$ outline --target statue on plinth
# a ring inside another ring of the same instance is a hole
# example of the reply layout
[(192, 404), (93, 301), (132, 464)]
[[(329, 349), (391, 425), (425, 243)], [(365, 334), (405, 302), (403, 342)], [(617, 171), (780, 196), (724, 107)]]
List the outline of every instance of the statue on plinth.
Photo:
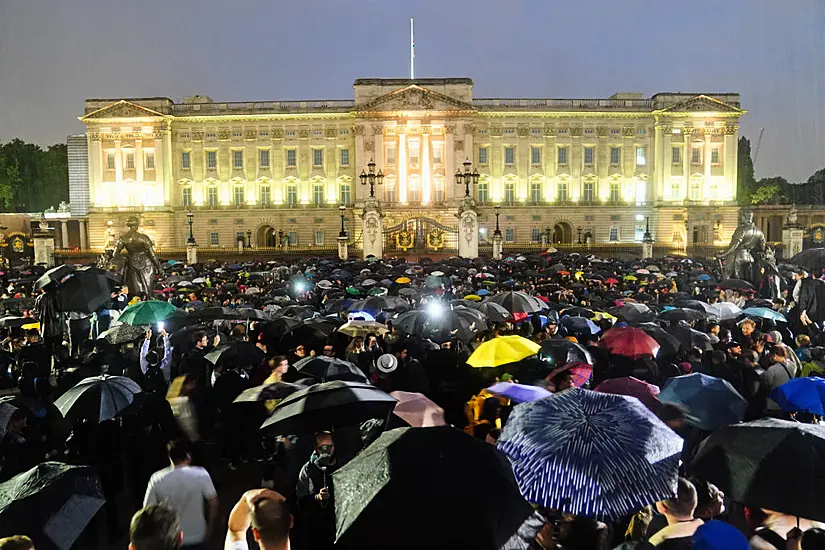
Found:
[(122, 271), (122, 284), (128, 288), (131, 295), (138, 295), (151, 296), (153, 285), (153, 280), (156, 273), (161, 271), (161, 267), (154, 253), (152, 240), (145, 234), (138, 232), (139, 222), (138, 217), (130, 216), (127, 221), (128, 231), (121, 236), (116, 245), (115, 256), (120, 255), (125, 248), (127, 255)]
[[(724, 261), (723, 274), (726, 279), (741, 279), (750, 283), (757, 289), (761, 288), (764, 279), (779, 275), (774, 254), (771, 248), (767, 245), (765, 235), (753, 222), (753, 213), (749, 210), (741, 210), (739, 224), (732, 237), (728, 250), (719, 256)], [(769, 293), (773, 295), (777, 293), (779, 289), (774, 289)]]

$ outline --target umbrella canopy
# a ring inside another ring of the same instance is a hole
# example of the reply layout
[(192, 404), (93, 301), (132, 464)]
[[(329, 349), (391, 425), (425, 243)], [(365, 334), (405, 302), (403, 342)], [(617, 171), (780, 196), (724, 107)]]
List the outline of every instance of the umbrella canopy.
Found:
[(434, 302), (425, 310), (415, 310), (396, 315), (393, 319), (393, 325), (401, 332), (408, 335), (413, 335), (439, 343), (445, 342), (456, 339), (466, 342), (471, 341), (476, 335), (487, 327), (484, 315), (475, 309), (459, 307), (448, 309), (439, 302)]
[(391, 396), (369, 384), (355, 382), (333, 381), (315, 385), (295, 393), (284, 399), (260, 428), (279, 434), (314, 432), (335, 427), (352, 425), (374, 418), (386, 419), (396, 404), (396, 400)]
[(302, 377), (308, 376), (323, 381), (341, 380), (366, 383), (367, 379), (357, 366), (347, 361), (332, 357), (320, 356), (309, 356), (298, 361), (293, 365)]
[(672, 378), (665, 383), (659, 396), (661, 402), (677, 404), (687, 409), (686, 421), (692, 425), (708, 431), (712, 431), (721, 426), (740, 422), (744, 417), (748, 402), (725, 380), (700, 373), (691, 374)]
[(571, 362), (556, 368), (547, 375), (546, 379), (549, 380), (558, 374), (565, 371), (570, 371), (573, 385), (580, 388), (588, 384), (592, 375), (593, 369), (593, 365), (583, 362)]
[(660, 391), (659, 387), (648, 383), (633, 377), (621, 377), (623, 378), (608, 379), (597, 386), (594, 391), (602, 393), (607, 393), (630, 396), (636, 398), (650, 410), (655, 413), (661, 407), (661, 403), (657, 397)]
[(777, 322), (787, 323), (787, 320), (785, 316), (779, 312), (769, 308), (763, 307), (751, 307), (743, 310), (744, 314), (750, 317), (757, 317), (763, 319), (768, 319)]
[(366, 299), (353, 302), (347, 311), (365, 311), (374, 314), (374, 315), (386, 310), (396, 310), (409, 309), (409, 303), (401, 297), (385, 295), (383, 296), (371, 296)]
[(146, 337), (146, 328), (144, 327), (125, 324), (112, 327), (101, 333), (98, 337), (98, 339), (102, 339), (111, 344), (116, 345), (134, 341), (142, 337)]
[(710, 316), (704, 312), (687, 308), (675, 308), (673, 309), (667, 310), (660, 313), (659, 318), (672, 322), (684, 321), (689, 322), (706, 319)]
[(220, 346), (211, 352), (206, 354), (205, 358), (214, 365), (218, 366), (245, 367), (258, 366), (265, 358), (265, 352), (251, 342), (237, 341), (227, 345)]
[(683, 346), (677, 337), (667, 332), (657, 324), (653, 323), (643, 323), (637, 326), (652, 338), (660, 345), (660, 353), (666, 355), (677, 354)]
[(132, 325), (151, 325), (162, 321), (178, 310), (175, 306), (167, 302), (155, 300), (150, 300), (141, 302), (128, 306), (119, 317), (120, 322)]
[(825, 379), (817, 377), (808, 377), (792, 379), (776, 388), (770, 393), (770, 397), (784, 412), (806, 412), (820, 416), (825, 416)]
[(674, 325), (666, 328), (665, 331), (676, 338), (684, 349), (689, 349), (695, 347), (709, 352), (712, 348), (709, 336), (706, 334), (686, 326)]
[(443, 409), (422, 394), (402, 391), (394, 391), (389, 394), (397, 400), (393, 413), (413, 427), (424, 427), (445, 426), (446, 422), (444, 418), (444, 413)]
[(790, 263), (797, 266), (803, 267), (808, 270), (814, 272), (818, 272), (825, 268), (825, 248), (810, 248), (797, 254), (790, 259)]
[(59, 283), (58, 298), (61, 310), (88, 313), (92, 313), (105, 304), (111, 297), (112, 286), (110, 276), (107, 272), (97, 268), (88, 267), (76, 269)]
[(541, 350), (541, 346), (521, 336), (513, 335), (494, 338), (479, 345), (467, 360), (467, 364), (476, 368), (489, 367), (494, 367), (517, 362), (536, 354)]
[(769, 418), (764, 418), (756, 421), (721, 427), (702, 443), (690, 467), (690, 472), (715, 484), (734, 500), (756, 508), (763, 508), (812, 520), (825, 521), (825, 501), (822, 496), (825, 486), (822, 464), (825, 459), (825, 426), (801, 423)]
[(732, 303), (728, 302), (719, 302), (711, 306), (718, 312), (717, 317), (723, 321), (736, 319), (742, 315), (743, 311), (739, 307)]
[(72, 466), (57, 462), (45, 462), (0, 484), (0, 538), (24, 533), (32, 539), (38, 550), (70, 550), (81, 533), (105, 502), (99, 480), (92, 467)]
[(641, 329), (629, 327), (616, 327), (607, 331), (598, 344), (612, 354), (630, 357), (656, 356), (660, 347), (659, 343), (649, 336)]
[(500, 305), (510, 313), (525, 313), (529, 314), (539, 312), (548, 308), (545, 304), (533, 296), (521, 291), (508, 291), (491, 296), (486, 300)]
[(507, 398), (516, 403), (530, 402), (552, 396), (551, 392), (541, 387), (508, 382), (500, 382), (486, 389), (492, 394)]
[(657, 314), (646, 305), (640, 303), (628, 302), (621, 306), (610, 308), (607, 312), (616, 317), (629, 323), (636, 323), (653, 321)]
[[(499, 304), (491, 301), (477, 303), (471, 306), (485, 315), (490, 322), (499, 323), (505, 322), (511, 318), (511, 315), (509, 311)], [(473, 301), (478, 301), (470, 298), (476, 295), (469, 295), (464, 298)]]
[(493, 550), (506, 545), (526, 519), (532, 515), (532, 509), (519, 492), (507, 460), (489, 445), (450, 426), (424, 428), (401, 428), (384, 433), (357, 457), (333, 474), (333, 488), (335, 496), (336, 543), (363, 550), (387, 548), (387, 542), (392, 540), (392, 548), (404, 550), (468, 548)]
[(568, 316), (566, 315), (560, 318), (560, 326), (564, 329), (567, 334), (580, 334), (593, 335), (600, 332), (601, 328), (588, 318), (575, 316)]
[(747, 281), (740, 279), (728, 279), (730, 280), (723, 281), (717, 286), (721, 289), (727, 289), (743, 291), (753, 291), (754, 289), (751, 283)]
[(74, 272), (75, 268), (70, 264), (62, 264), (52, 268), (47, 271), (35, 281), (33, 288), (35, 290), (40, 290), (53, 283), (59, 283), (69, 275)]
[(390, 331), (387, 326), (381, 323), (375, 321), (355, 320), (351, 320), (337, 329), (338, 331), (354, 338), (360, 336), (362, 337), (371, 334), (384, 334)]
[(275, 382), (275, 383), (256, 386), (245, 390), (235, 398), (234, 403), (247, 402), (259, 402), (271, 400), (280, 400), (292, 394), (305, 388), (301, 385), (284, 382)]
[(570, 389), (543, 400), (518, 405), (511, 414), (497, 445), (510, 459), (521, 491), (530, 502), (561, 511), (610, 520), (623, 516), (656, 501), (674, 496), (683, 440), (637, 400), (626, 396), (600, 393), (579, 389)]
[(140, 386), (128, 377), (101, 375), (84, 379), (63, 394), (54, 403), (63, 416), (68, 419), (84, 419), (94, 422), (101, 422), (115, 418), (125, 409), (134, 402), (136, 396), (142, 392)]
[(541, 344), (541, 355), (547, 361), (554, 365), (558, 366), (573, 362), (583, 362), (593, 364), (593, 360), (590, 351), (578, 343), (563, 339), (546, 339)]

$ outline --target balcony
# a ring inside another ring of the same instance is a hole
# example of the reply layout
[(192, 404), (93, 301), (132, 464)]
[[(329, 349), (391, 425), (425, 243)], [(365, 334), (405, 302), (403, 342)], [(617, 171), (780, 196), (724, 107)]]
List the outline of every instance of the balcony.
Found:
[(257, 102), (224, 102), (175, 104), (171, 106), (172, 114), (179, 116), (190, 116), (228, 114), (273, 114), (319, 112), (349, 112), (355, 105), (354, 100), (315, 100), (313, 101), (279, 101)]

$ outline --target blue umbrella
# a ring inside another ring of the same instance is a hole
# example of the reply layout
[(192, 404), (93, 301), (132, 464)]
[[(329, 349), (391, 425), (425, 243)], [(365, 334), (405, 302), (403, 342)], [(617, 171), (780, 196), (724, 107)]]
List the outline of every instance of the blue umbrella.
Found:
[(825, 379), (814, 377), (793, 379), (774, 389), (770, 394), (770, 398), (774, 400), (784, 412), (806, 412), (825, 417)]
[(481, 296), (485, 296), (490, 295), (490, 291), (486, 289), (481, 289), (476, 292), (476, 295)]
[(574, 317), (565, 315), (561, 318), (560, 323), (562, 327), (566, 329), (568, 333), (576, 333), (597, 334), (602, 330), (594, 323), (589, 319), (582, 317)]
[(489, 387), (488, 391), (493, 394), (505, 397), (517, 403), (530, 402), (552, 396), (553, 394), (547, 390), (541, 387), (508, 382), (502, 382)]
[(698, 281), (710, 281), (713, 279), (711, 275), (707, 274), (700, 274), (697, 278)]
[(594, 392), (577, 388), (564, 391), (545, 399), (515, 406), (496, 446), (509, 457), (522, 494), (529, 502), (564, 512), (608, 520), (616, 519), (652, 503), (674, 495), (683, 440), (637, 400), (628, 396)]
[(687, 409), (686, 421), (691, 425), (708, 431), (712, 431), (721, 426), (738, 423), (743, 420), (747, 406), (747, 401), (725, 380), (699, 373), (692, 374), (671, 378), (665, 384), (659, 396), (660, 402), (677, 404)]
[(743, 310), (743, 313), (749, 316), (772, 320), (776, 322), (783, 322), (787, 323), (787, 320), (783, 314), (771, 309), (763, 307), (751, 307)]

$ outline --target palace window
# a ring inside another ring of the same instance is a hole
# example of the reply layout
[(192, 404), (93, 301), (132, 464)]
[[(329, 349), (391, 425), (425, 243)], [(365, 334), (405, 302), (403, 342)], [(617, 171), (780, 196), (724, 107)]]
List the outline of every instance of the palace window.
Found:
[(324, 149), (313, 149), (313, 167), (323, 167), (324, 153)]
[(595, 148), (591, 146), (587, 146), (589, 147), (584, 147), (584, 165), (594, 165), (594, 156)]
[(618, 227), (613, 226), (609, 230), (609, 236), (608, 240), (611, 242), (618, 242), (619, 240), (619, 234)]
[(408, 203), (419, 203), (421, 199), (421, 188), (420, 179), (418, 175), (414, 174), (409, 177), (408, 182)]
[(386, 148), (386, 161), (388, 165), (396, 165), (396, 148), (395, 144), (388, 144)]
[(514, 128), (505, 128), (503, 131), (503, 135), (515, 135), (516, 133), (516, 129)]
[(210, 232), (210, 246), (214, 246), (215, 247), (219, 246), (219, 233), (217, 232)]
[(409, 156), (409, 165), (415, 166), (419, 164), (420, 160), (420, 148), (418, 143), (411, 142), (408, 146)]
[(284, 135), (289, 138), (293, 138), (296, 137), (297, 133), (296, 130), (292, 129), (294, 130), (285, 130)]
[(622, 134), (621, 129), (617, 128), (611, 128), (610, 130), (610, 134), (616, 136), (618, 136)]
[(613, 166), (618, 166), (620, 163), (621, 153), (621, 149), (618, 147), (610, 147), (610, 164)]
[(340, 151), (340, 166), (344, 167), (348, 167), (350, 164), (350, 152), (348, 148), (342, 148)]
[(608, 200), (613, 203), (619, 202), (620, 198), (620, 193), (619, 182), (615, 181), (611, 181), (609, 185), (609, 195)]
[(267, 148), (259, 151), (259, 168), (270, 168), (270, 152)]
[(542, 136), (543, 132), (542, 128), (531, 128), (531, 135), (536, 136)]
[(232, 132), (232, 137), (235, 138), (241, 138), (243, 135), (242, 131), (239, 131), (237, 130)]
[(515, 147), (508, 146), (504, 148), (504, 159), (505, 165), (515, 165)]
[(190, 152), (186, 151), (188, 152), (182, 152), (181, 155), (181, 168), (187, 170), (191, 168), (191, 156)]
[(515, 229), (513, 228), (506, 228), (505, 231), (505, 241), (508, 242), (514, 242), (515, 240)]
[(207, 189), (207, 205), (211, 207), (216, 207), (218, 204), (218, 188), (215, 186), (208, 186)]
[(217, 169), (217, 151), (206, 151), (206, 159), (207, 169)]
[(671, 196), (672, 200), (679, 201), (677, 200), (682, 200), (682, 190), (681, 181), (677, 179), (673, 179), (671, 182)]
[(672, 164), (680, 164), (681, 162), (681, 148), (677, 146), (673, 146), (675, 147), (672, 147)]
[(484, 165), (488, 164), (488, 148), (486, 147), (480, 147), (478, 151), (478, 162), (480, 165)]
[(646, 159), (646, 147), (641, 146), (636, 148), (636, 166), (644, 166), (647, 164)]
[(397, 200), (397, 194), (395, 186), (385, 186), (385, 198), (386, 202), (391, 203), (395, 203)]
[(587, 203), (592, 203), (594, 199), (594, 182), (590, 181), (586, 181), (583, 185), (583, 201)]
[(146, 151), (144, 154), (144, 170), (155, 170), (155, 155), (153, 151)]
[(595, 134), (595, 130), (592, 128), (585, 128), (583, 131), (584, 135), (593, 135)]
[(698, 178), (693, 178), (690, 183), (690, 197), (689, 197), (691, 201), (700, 201), (702, 197), (701, 196), (701, 180)]
[(260, 190), (260, 203), (263, 205), (269, 205), (271, 202), (271, 186), (267, 184), (268, 185), (261, 185)]
[(504, 188), (504, 203), (511, 204), (515, 202), (515, 183), (511, 181), (506, 181)]
[(711, 164), (714, 165), (719, 165), (720, 163), (720, 154), (719, 147), (712, 147), (711, 152)]
[(297, 167), (297, 153), (296, 149), (286, 149), (286, 167)]
[(106, 169), (109, 170), (114, 170), (116, 169), (115, 162), (115, 154), (112, 152), (107, 152), (106, 155)]
[(125, 154), (125, 168), (129, 170), (135, 170), (135, 158), (134, 151), (129, 150)]
[(531, 165), (541, 165), (541, 156), (542, 151), (540, 147), (531, 147)]
[(313, 203), (317, 206), (321, 206), (324, 202), (324, 184), (320, 183), (314, 183), (313, 186)]
[(289, 246), (297, 246), (298, 242), (297, 232), (295, 231), (289, 231), (287, 234)]
[(287, 194), (286, 201), (289, 206), (293, 206), (297, 205), (298, 201), (298, 193), (297, 184), (291, 183), (287, 185)]
[(701, 164), (701, 147), (697, 146), (693, 146), (691, 150), (691, 164), (696, 165)]
[(323, 137), (323, 131), (320, 129), (314, 129), (312, 132), (313, 137)]
[(259, 136), (262, 137), (268, 137), (269, 135), (269, 134), (268, 130), (264, 129), (261, 129), (259, 132)]
[(350, 183), (341, 183), (340, 187), (341, 203), (345, 205), (349, 205), (352, 204), (351, 187)]
[(558, 150), (557, 160), (559, 165), (568, 165), (568, 147), (559, 147)]
[(233, 162), (233, 167), (236, 169), (243, 169), (243, 151), (237, 150), (232, 150)]
[(440, 142), (433, 142), (432, 147), (433, 152), (433, 156), (432, 160), (434, 165), (439, 165), (443, 164), (443, 144)]
[(478, 202), (482, 204), (486, 204), (489, 200), (489, 183), (485, 180), (478, 183), (476, 191), (477, 191), (477, 198)]
[(566, 202), (569, 200), (568, 187), (568, 181), (559, 181), (558, 184), (558, 202)]
[(318, 246), (323, 246), (324, 244), (324, 231), (322, 230), (316, 230), (314, 234), (315, 236), (315, 245)]
[(536, 203), (541, 203), (541, 183), (542, 182), (538, 181), (531, 182), (530, 194), (530, 198), (531, 202)]
[(534, 242), (540, 242), (541, 240), (541, 230), (538, 228), (533, 228), (531, 232), (531, 241)]
[(243, 205), (245, 197), (244, 192), (244, 185), (235, 185), (233, 191), (233, 203), (236, 205)]
[(182, 206), (185, 208), (190, 208), (192, 205), (192, 188), (188, 186), (182, 188)]

